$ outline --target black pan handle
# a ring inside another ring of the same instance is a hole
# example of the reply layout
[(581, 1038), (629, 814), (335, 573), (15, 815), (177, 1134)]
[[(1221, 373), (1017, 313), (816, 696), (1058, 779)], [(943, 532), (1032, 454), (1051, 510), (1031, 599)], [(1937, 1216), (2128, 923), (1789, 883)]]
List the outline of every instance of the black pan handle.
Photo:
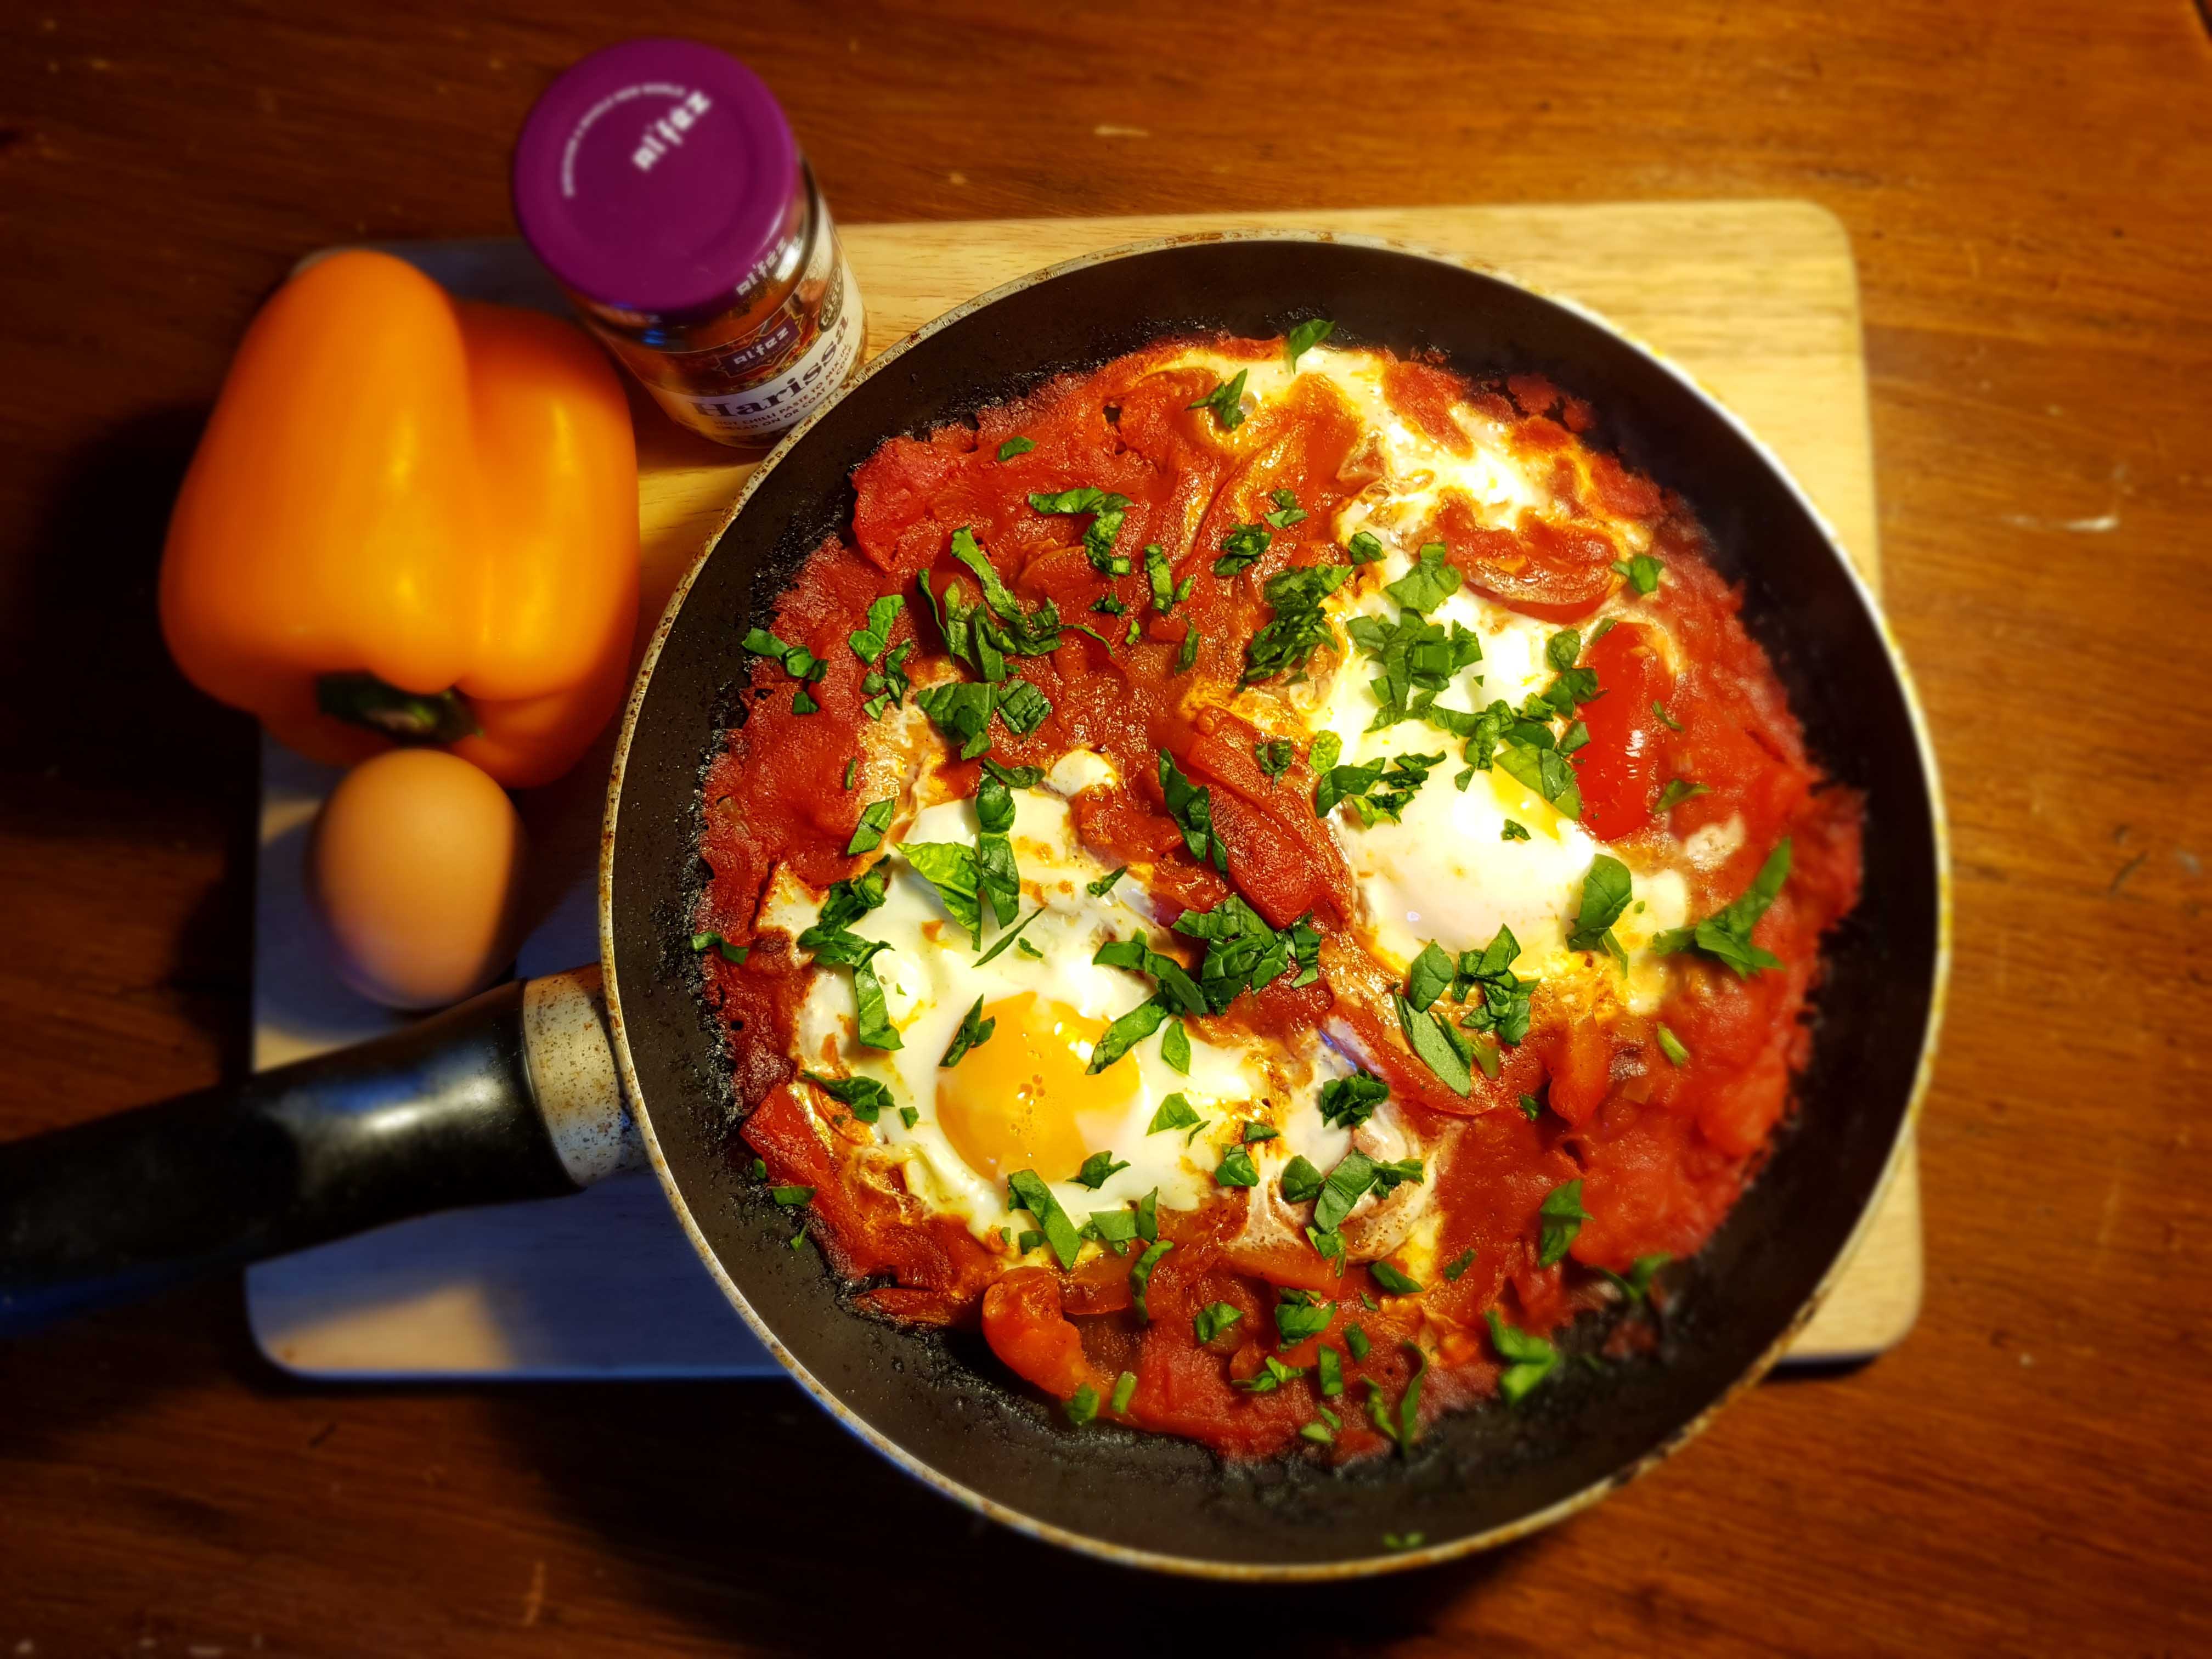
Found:
[(131, 1298), (196, 1273), (265, 1258), (436, 1210), (570, 1193), (643, 1158), (616, 1075), (597, 967), (499, 988), (380, 1039), (261, 1073), (244, 1080), (0, 1146), (0, 1335), (24, 1332), (70, 1313)]

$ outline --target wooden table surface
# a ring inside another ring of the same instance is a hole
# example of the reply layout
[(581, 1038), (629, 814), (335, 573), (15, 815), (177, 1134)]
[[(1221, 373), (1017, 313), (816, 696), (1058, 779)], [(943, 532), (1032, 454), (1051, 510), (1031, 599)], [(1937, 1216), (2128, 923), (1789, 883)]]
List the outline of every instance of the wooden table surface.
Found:
[(568, 60), (626, 32), (696, 34), (747, 57), (780, 93), (838, 211), (848, 221), (1461, 202), (1804, 196), (1842, 216), (1861, 258), (1889, 609), (1923, 690), (1948, 784), (1956, 860), (1957, 963), (1944, 1053), (1923, 1127), (1930, 1274), (1920, 1328), (1897, 1353), (1856, 1372), (1765, 1386), (1659, 1474), (1559, 1530), (1488, 1559), (1360, 1588), (1259, 1596), (1127, 1577), (986, 1528), (876, 1463), (784, 1383), (353, 1391), (289, 1383), (254, 1356), (232, 1279), (0, 1348), (0, 1655), (846, 1652), (946, 1627), (990, 1651), (1153, 1653), (1197, 1631), (1272, 1650), (1494, 1655), (1571, 1650), (2203, 1653), (2212, 1643), (2212, 1075), (2204, 1062), (2212, 830), (2212, 18), (2185, 0), (1959, 4), (1437, 8), (950, 7), (534, 3), (532, 7), (30, 4), (0, 21), (0, 1133), (30, 1133), (203, 1084), (243, 1063), (253, 773), (251, 730), (191, 693), (165, 664), (153, 619), (153, 570), (169, 497), (239, 329), (297, 253), (331, 241), (502, 232), (507, 144), (533, 95)]

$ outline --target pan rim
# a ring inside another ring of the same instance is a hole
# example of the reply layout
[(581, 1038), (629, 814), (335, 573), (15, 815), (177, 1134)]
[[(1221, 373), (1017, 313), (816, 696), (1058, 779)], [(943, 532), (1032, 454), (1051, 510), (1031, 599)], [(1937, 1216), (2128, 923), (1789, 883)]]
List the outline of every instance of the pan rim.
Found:
[[(1116, 1565), (1224, 1583), (1317, 1583), (1410, 1571), (1495, 1549), (1559, 1522), (1650, 1472), (1702, 1432), (1715, 1417), (1765, 1376), (1821, 1306), (1863, 1242), (1883, 1199), (1899, 1177), (1899, 1148), (1917, 1126), (1930, 1082), (1947, 1001), (1952, 945), (1949, 836), (1936, 759), (1916, 685), (1880, 605), (1828, 520), (1771, 447), (1684, 368), (1591, 307), (1496, 269), (1461, 260), (1404, 240), (1348, 233), (1268, 228), (1188, 233), (1141, 240), (1074, 257), (1012, 279), (957, 305), (902, 337), (867, 363), (844, 392), (795, 427), (762, 461), (674, 588), (650, 638), (625, 702), (611, 770), (601, 840), (597, 910), (605, 998), (616, 1063), (650, 1164), (678, 1222), (717, 1286), (764, 1347), (841, 1425), (895, 1465), (962, 1505), (1036, 1539)], [(1518, 289), (1615, 338), (1650, 362), (1711, 410), (1743, 442), (1814, 526), (1877, 635), (1908, 718), (1929, 808), (1936, 918), (1929, 1004), (1906, 1103), (1892, 1138), (1884, 1170), (1819, 1281), (1778, 1338), (1700, 1412), (1638, 1459), (1547, 1506), (1502, 1525), (1414, 1549), (1328, 1560), (1275, 1563), (1231, 1561), (1115, 1544), (1024, 1512), (952, 1479), (889, 1438), (836, 1395), (789, 1351), (753, 1308), (700, 1226), (662, 1150), (637, 1076), (622, 1007), (614, 924), (615, 848), (633, 739), (659, 658), (697, 578), (746, 504), (793, 448), (854, 389), (935, 335), (1001, 300), (1079, 270), (1188, 246), (1243, 242), (1336, 243), (1469, 270)]]

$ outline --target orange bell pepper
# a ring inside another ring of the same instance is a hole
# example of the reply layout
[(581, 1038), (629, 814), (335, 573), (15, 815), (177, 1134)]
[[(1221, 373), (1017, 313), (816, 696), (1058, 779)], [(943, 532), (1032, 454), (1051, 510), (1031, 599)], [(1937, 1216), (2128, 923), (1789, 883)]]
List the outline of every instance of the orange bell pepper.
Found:
[(550, 782), (581, 757), (623, 699), (637, 607), (638, 523), (635, 445), (625, 394), (605, 356), (568, 323), (538, 313), (456, 300), (411, 266), (383, 254), (348, 251), (320, 260), (280, 288), (247, 329), (185, 479), (169, 526), (160, 586), (163, 632), (183, 672), (215, 698), (256, 714), (276, 738), (315, 760), (348, 765), (398, 742), (440, 744), (514, 787)]

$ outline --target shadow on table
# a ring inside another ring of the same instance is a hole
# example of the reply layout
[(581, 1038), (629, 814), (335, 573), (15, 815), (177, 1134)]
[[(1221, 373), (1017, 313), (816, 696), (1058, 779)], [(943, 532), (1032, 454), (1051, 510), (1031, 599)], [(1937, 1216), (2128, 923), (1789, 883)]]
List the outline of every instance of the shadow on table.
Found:
[(588, 1386), (505, 1395), (501, 1424), (543, 1474), (551, 1500), (602, 1537), (611, 1556), (634, 1575), (637, 1594), (708, 1632), (769, 1648), (850, 1654), (879, 1645), (888, 1631), (983, 1630), (1013, 1647), (1127, 1659), (1242, 1631), (1241, 1646), (1290, 1644), (1301, 1652), (1358, 1651), (1426, 1632), (1440, 1610), (1543, 1540), (1435, 1569), (1374, 1581), (1302, 1586), (1223, 1584), (1141, 1573), (1060, 1551), (977, 1517), (893, 1468), (858, 1443), (787, 1382), (767, 1380), (690, 1384)]
[(208, 413), (204, 406), (179, 406), (146, 412), (110, 431), (69, 458), (18, 546), (9, 611), (0, 621), (0, 825), (16, 838), (169, 848), (185, 836), (221, 834), (225, 873), (197, 904), (177, 939), (161, 986), (219, 1047), (227, 1076), (243, 1072), (256, 757), (253, 723), (192, 689), (173, 665), (160, 632), (157, 579), (169, 512)]

